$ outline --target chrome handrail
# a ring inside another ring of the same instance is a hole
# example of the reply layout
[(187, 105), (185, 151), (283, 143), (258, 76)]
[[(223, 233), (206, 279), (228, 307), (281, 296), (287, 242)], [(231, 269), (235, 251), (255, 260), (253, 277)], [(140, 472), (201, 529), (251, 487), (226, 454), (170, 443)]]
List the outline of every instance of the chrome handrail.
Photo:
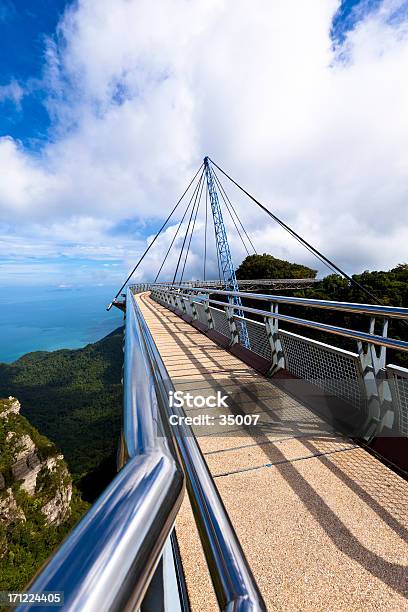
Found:
[[(195, 437), (190, 428), (183, 423), (169, 427), (169, 418), (173, 415), (183, 416), (182, 412), (169, 407), (169, 394), (174, 388), (163, 362), (133, 294), (128, 289), (126, 315), (124, 385), (124, 427), (120, 457), (124, 467), (56, 552), (29, 588), (29, 592), (64, 591), (64, 609), (96, 612), (139, 608), (173, 526), (182, 500), (185, 473), (191, 503), (220, 608), (229, 612), (263, 612), (266, 608), (236, 535)], [(31, 609), (31, 604), (24, 604), (19, 611)]]
[[(30, 586), (29, 592), (63, 591), (64, 595), (64, 610), (86, 610), (94, 612), (130, 609), (138, 609), (158, 563), (165, 543), (173, 527), (184, 493), (184, 475), (173, 445), (163, 433), (160, 400), (157, 393), (155, 380), (142, 335), (136, 309), (130, 307), (127, 312), (125, 336), (124, 403), (124, 457), (127, 462), (109, 486), (71, 533)], [(31, 603), (18, 608), (25, 611), (31, 608)]]
[[(267, 610), (227, 513), (196, 439), (190, 427), (182, 420), (172, 426), (171, 430), (186, 474), (186, 483), (195, 520), (197, 524), (207, 563), (220, 609), (229, 612), (259, 612)], [(139, 314), (142, 331), (151, 360), (156, 366), (156, 381), (162, 395), (169, 419), (172, 415), (183, 416), (181, 409), (176, 407), (170, 408), (168, 400), (170, 392), (174, 392), (174, 387), (159, 353), (149, 329), (141, 314), (132, 292), (128, 288), (127, 301), (127, 311), (131, 301)]]
[(224, 290), (202, 288), (176, 284), (169, 286), (162, 283), (150, 283), (146, 285), (150, 288), (159, 289), (161, 286), (166, 291), (178, 289), (184, 290), (189, 292), (193, 291), (201, 293), (224, 295), (232, 297), (238, 297), (271, 302), (278, 303), (333, 310), (383, 317), (388, 317), (404, 319), (408, 319), (408, 308), (356, 303), (341, 302), (326, 300), (275, 295), (262, 294), (249, 292), (236, 292)]
[[(230, 299), (228, 303), (209, 297), (213, 295), (238, 296), (255, 300), (267, 301), (272, 304), (285, 303), (313, 307), (370, 315), (373, 320), (376, 316), (384, 320), (388, 317), (404, 320), (408, 318), (408, 308), (377, 305), (357, 304), (338, 302), (333, 302), (326, 300), (317, 300), (251, 293), (203, 289), (185, 287), (181, 285), (170, 288), (161, 284), (145, 284), (144, 288), (163, 292), (179, 297), (185, 296), (194, 301), (205, 294), (209, 305), (237, 310), (255, 315), (266, 319), (286, 322), (291, 324), (316, 330), (344, 337), (353, 340), (392, 349), (408, 352), (408, 342), (397, 338), (390, 338), (385, 335), (374, 334), (370, 326), (370, 332), (365, 332), (284, 314), (277, 311), (277, 309), (267, 310), (246, 306), (241, 304), (238, 308)], [(234, 320), (249, 321), (236, 314), (234, 314)], [(131, 290), (138, 286), (132, 286)]]
[[(279, 278), (275, 279), (261, 279), (239, 280), (239, 285), (245, 286), (246, 285), (288, 285), (292, 284), (305, 285), (316, 284), (320, 282), (319, 279), (311, 278), (294, 278), (290, 279), (284, 278)], [(194, 287), (199, 287), (204, 286), (211, 287), (220, 285), (225, 286), (225, 280), (193, 280), (191, 281), (184, 281), (183, 286)], [(171, 281), (161, 281), (159, 284), (166, 286), (177, 286)]]
[[(284, 321), (288, 323), (317, 330), (336, 335), (339, 335), (354, 340), (403, 351), (408, 351), (408, 342), (401, 340), (378, 335), (345, 328), (328, 324), (312, 321), (291, 316), (248, 307), (240, 306), (240, 310), (261, 316)], [(223, 306), (227, 305), (223, 302), (212, 300), (209, 303)], [(243, 318), (235, 315), (233, 319), (243, 320)], [(232, 304), (227, 306), (232, 309), (238, 309)]]

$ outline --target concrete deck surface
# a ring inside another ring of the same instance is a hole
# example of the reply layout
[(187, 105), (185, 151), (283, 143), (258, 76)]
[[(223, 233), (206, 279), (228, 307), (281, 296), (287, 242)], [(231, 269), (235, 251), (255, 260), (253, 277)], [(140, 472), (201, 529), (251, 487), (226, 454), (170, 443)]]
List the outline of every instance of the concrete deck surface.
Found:
[[(265, 378), (233, 356), (175, 314), (155, 302), (145, 293), (136, 297), (176, 388), (200, 395), (224, 388), (232, 400), (224, 414), (260, 414), (257, 427), (198, 426), (194, 428), (199, 443), (269, 610), (318, 612), (337, 611), (373, 611), (396, 612), (408, 610), (408, 483), (367, 452), (340, 434), (317, 414), (280, 389), (278, 383)], [(189, 503), (185, 498), (176, 527), (193, 612), (210, 612), (218, 608)], [(186, 409), (188, 416), (200, 413), (217, 414), (216, 410)]]

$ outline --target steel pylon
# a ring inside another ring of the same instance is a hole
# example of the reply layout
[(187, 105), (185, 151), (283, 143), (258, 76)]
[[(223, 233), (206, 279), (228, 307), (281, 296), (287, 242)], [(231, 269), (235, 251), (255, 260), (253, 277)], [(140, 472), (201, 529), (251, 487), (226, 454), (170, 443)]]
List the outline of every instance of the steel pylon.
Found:
[[(206, 178), (209, 197), (213, 216), (217, 251), (222, 275), (226, 290), (230, 291), (239, 292), (239, 287), (232, 259), (226, 231), (217, 191), (212, 170), (210, 165), (209, 158), (205, 156), (204, 161), (204, 167)], [(248, 348), (250, 348), (250, 343), (247, 328), (245, 322), (240, 321), (238, 326), (241, 343)], [(228, 300), (236, 306), (242, 306), (241, 298), (238, 296), (233, 296)], [(244, 317), (243, 311), (239, 308), (234, 310), (240, 317)]]

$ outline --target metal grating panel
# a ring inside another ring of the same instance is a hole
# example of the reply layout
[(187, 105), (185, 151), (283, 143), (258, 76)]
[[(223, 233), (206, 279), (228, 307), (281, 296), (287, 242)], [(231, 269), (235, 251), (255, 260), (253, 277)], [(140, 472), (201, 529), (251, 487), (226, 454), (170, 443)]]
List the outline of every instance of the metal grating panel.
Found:
[(399, 428), (402, 436), (408, 437), (408, 369), (392, 365), (387, 366), (387, 371), (390, 381), (393, 400), (397, 404), (397, 408), (399, 417)]
[(195, 302), (195, 307), (197, 312), (198, 318), (198, 319), (201, 323), (207, 327), (208, 327), (208, 322), (207, 315), (205, 311), (205, 306), (201, 303)]
[(177, 294), (175, 301), (175, 305), (176, 303), (175, 309), (176, 313), (181, 314), (181, 315), (184, 314), (182, 309), (180, 296), (178, 295)]
[[(245, 319), (246, 326), (250, 343), (250, 350), (270, 361), (271, 361), (272, 357), (271, 348), (267, 335), (265, 324), (247, 319)], [(240, 318), (237, 317), (237, 323), (239, 322)]]
[(215, 330), (227, 337), (231, 339), (231, 335), (229, 327), (228, 322), (227, 316), (225, 312), (215, 308), (210, 307), (210, 311), (214, 322), (214, 326)]
[(366, 401), (363, 389), (363, 382), (358, 355), (298, 335), (290, 332), (279, 330), (279, 335), (285, 357), (285, 366), (287, 370), (296, 376), (317, 386), (326, 392), (347, 402), (360, 411), (364, 410)]
[(189, 298), (185, 297), (181, 297), (180, 300), (181, 302), (181, 299), (184, 304), (186, 314), (192, 316), (192, 313), (191, 306)]
[(161, 294), (152, 294), (153, 299), (159, 303), (160, 304), (164, 306), (168, 306), (168, 305), (160, 295)]

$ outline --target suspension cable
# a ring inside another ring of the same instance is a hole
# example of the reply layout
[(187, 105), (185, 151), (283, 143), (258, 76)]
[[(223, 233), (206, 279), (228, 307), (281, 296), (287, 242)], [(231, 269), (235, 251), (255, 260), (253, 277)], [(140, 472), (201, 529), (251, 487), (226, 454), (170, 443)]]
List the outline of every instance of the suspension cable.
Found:
[(204, 176), (204, 168), (198, 181), (193, 193), (194, 202), (191, 211), (187, 228), (184, 237), (177, 264), (172, 281), (172, 286), (175, 283), (179, 267), (183, 253), (187, 237), (194, 212), (198, 194), (200, 186)]
[[(289, 226), (286, 227), (287, 231), (303, 246), (314, 256), (318, 259), (332, 272), (336, 274), (338, 273), (336, 268), (325, 260), (324, 256), (317, 251), (310, 245), (304, 242), (302, 238), (295, 233)], [(221, 189), (223, 184), (220, 183)], [(215, 176), (215, 170), (214, 173)], [(249, 235), (248, 238), (249, 240)]]
[(188, 211), (191, 205), (192, 200), (192, 196), (185, 210), (182, 218), (179, 224), (175, 233), (168, 249), (159, 269), (157, 273), (155, 278), (154, 283), (156, 283), (163, 267), (166, 261), (172, 247), (176, 239), (183, 222)]
[(296, 232), (291, 228), (247, 191), (210, 158), (211, 163), (215, 165), (226, 178), (227, 178), (263, 210), (284, 229), (294, 237), (320, 260), (325, 262), (328, 267), (339, 273), (366, 294), (372, 299), (380, 303), (383, 303), (378, 297), (367, 289), (333, 262), (304, 239)]
[[(239, 237), (241, 241), (248, 256), (250, 255), (249, 251), (246, 244), (243, 239), (242, 235), (238, 227), (229, 207), (228, 203), (220, 189), (220, 193), (230, 217), (232, 220), (237, 231)], [(215, 182), (218, 186), (220, 188), (220, 184), (214, 172), (214, 176)]]
[[(234, 213), (239, 223), (255, 254), (257, 254), (256, 248), (255, 248), (253, 243), (246, 230), (236, 210), (224, 188), (217, 174), (213, 168), (214, 176), (218, 185), (220, 189), (221, 195), (222, 195), (225, 203), (225, 197), (228, 202)], [(231, 213), (230, 214), (232, 217)]]
[(203, 279), (205, 282), (206, 278), (206, 268), (207, 246), (207, 230), (208, 208), (208, 192), (206, 188), (205, 193), (205, 221), (204, 242), (204, 253), (203, 274)]
[[(293, 237), (303, 246), (314, 256), (318, 258), (331, 272), (337, 274), (337, 270), (326, 262), (320, 255), (319, 253), (315, 253), (308, 245), (303, 243), (294, 233), (290, 232)], [(225, 194), (231, 206), (233, 206), (232, 203), (228, 197), (221, 182), (214, 169), (213, 168), (214, 175), (218, 180), (218, 184), (220, 188)], [(244, 227), (242, 226), (245, 233), (248, 239), (256, 254), (257, 252), (249, 236), (246, 232)], [(234, 211), (239, 221), (239, 218), (234, 208)]]
[(182, 284), (185, 269), (190, 249), (192, 238), (194, 232), (198, 211), (200, 206), (203, 188), (204, 184), (204, 179), (203, 181), (200, 188), (200, 193), (198, 197), (197, 205), (193, 223), (191, 233), (190, 235), (187, 249), (183, 267), (179, 283)]
[(181, 202), (193, 183), (200, 171), (203, 167), (205, 163), (202, 163), (180, 198), (155, 236), (142, 255), (137, 263), (120, 288), (111, 302), (106, 309), (108, 311), (112, 308), (113, 304), (121, 292), (143, 260), (146, 255), (155, 242), (158, 237), (161, 233), (176, 210)]

